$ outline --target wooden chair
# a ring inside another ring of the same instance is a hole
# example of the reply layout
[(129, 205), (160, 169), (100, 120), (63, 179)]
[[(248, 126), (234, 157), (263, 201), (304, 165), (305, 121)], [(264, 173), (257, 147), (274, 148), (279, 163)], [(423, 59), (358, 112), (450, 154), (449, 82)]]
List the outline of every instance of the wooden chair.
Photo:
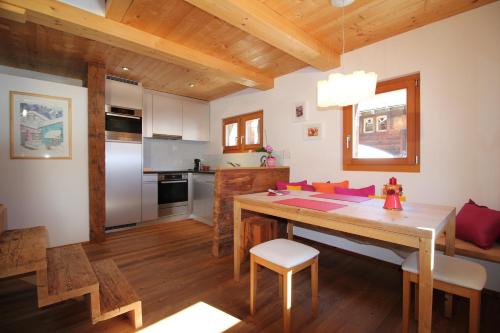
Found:
[(315, 318), (317, 314), (318, 298), (318, 259), (319, 251), (309, 246), (286, 239), (275, 239), (270, 241), (260, 244), (250, 249), (250, 313), (254, 316), (257, 288), (257, 266), (261, 265), (279, 274), (279, 286), (280, 294), (283, 298), (283, 325), (285, 333), (291, 332), (291, 303), (292, 275), (310, 266), (311, 272), (312, 306), (313, 314)]
[[(469, 333), (478, 333), (480, 325), (480, 315), (481, 293), (486, 281), (487, 276), (485, 268), (479, 264), (461, 259), (440, 254), (435, 254), (433, 274), (434, 278), (433, 284), (434, 288), (448, 293), (468, 298), (470, 303), (469, 320)], [(415, 283), (415, 317), (418, 318), (418, 252), (415, 252), (406, 258), (402, 265), (403, 273), (403, 313), (402, 332), (408, 332), (409, 326), (410, 307), (411, 295), (410, 291), (411, 283)]]

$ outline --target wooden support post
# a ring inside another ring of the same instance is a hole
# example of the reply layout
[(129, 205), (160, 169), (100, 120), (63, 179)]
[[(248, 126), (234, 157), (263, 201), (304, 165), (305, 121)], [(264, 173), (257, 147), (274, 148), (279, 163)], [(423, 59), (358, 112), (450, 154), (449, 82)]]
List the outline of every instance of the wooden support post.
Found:
[[(454, 256), (455, 252), (455, 236), (456, 216), (454, 211), (450, 217), (445, 231), (445, 248), (444, 253), (449, 256)], [(452, 318), (453, 310), (453, 295), (445, 292), (444, 299), (445, 299), (444, 303), (445, 309), (444, 313), (446, 318)]]
[(470, 304), (469, 317), (469, 332), (472, 333), (479, 333), (480, 331), (480, 318), (481, 296), (481, 291), (474, 291), (471, 295), (469, 299)]
[(105, 67), (101, 64), (88, 64), (87, 86), (88, 92), (88, 144), (89, 166), (89, 207), (90, 241), (97, 242), (103, 241), (105, 238), (104, 228), (105, 224), (105, 109)]

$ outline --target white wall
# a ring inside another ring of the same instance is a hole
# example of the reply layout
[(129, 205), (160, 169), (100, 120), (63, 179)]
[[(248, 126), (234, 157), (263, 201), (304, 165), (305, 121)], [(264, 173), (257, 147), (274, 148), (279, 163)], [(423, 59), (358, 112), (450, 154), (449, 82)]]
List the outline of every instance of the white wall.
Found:
[[(0, 75), (0, 202), (6, 205), (8, 229), (22, 228), (40, 225), (47, 225), (49, 232), (50, 246), (54, 246), (85, 241), (89, 240), (88, 185), (87, 115), (87, 88), (3, 74)], [(9, 126), (9, 94), (11, 90), (72, 98), (72, 160), (32, 160), (10, 159), (9, 135), (10, 131)]]
[[(249, 89), (211, 102), (211, 154), (221, 153), (221, 119), (230, 116), (263, 109), (268, 142), (280, 151), (289, 152), (290, 159), (285, 162), (291, 167), (291, 180), (324, 180), (339, 181), (349, 179), (353, 188), (375, 184), (378, 190), (393, 174), (404, 186), (405, 194), (411, 201), (452, 205), (460, 208), (469, 197), (496, 210), (500, 208), (500, 1), (479, 8), (394, 37), (345, 54), (342, 58), (344, 73), (359, 69), (376, 72), (382, 80), (416, 72), (421, 73), (421, 173), (349, 172), (342, 170), (342, 118), (340, 110), (316, 111), (316, 84), (318, 80), (327, 78), (328, 74), (308, 67), (275, 80), (275, 88), (267, 91)], [(302, 140), (302, 124), (292, 123), (293, 102), (306, 101), (310, 107), (309, 122), (320, 122), (324, 124), (325, 136), (322, 141), (306, 141)], [(329, 238), (328, 243), (395, 262), (393, 255), (386, 250), (363, 246), (355, 246), (337, 238)], [(309, 231), (297, 230), (304, 236), (318, 238)], [(500, 290), (500, 281), (496, 281), (495, 289)]]
[(143, 166), (146, 168), (151, 168), (156, 171), (171, 171), (192, 169), (194, 166), (194, 158), (203, 159), (207, 148), (208, 143), (204, 142), (174, 140), (154, 139), (144, 139), (143, 150)]

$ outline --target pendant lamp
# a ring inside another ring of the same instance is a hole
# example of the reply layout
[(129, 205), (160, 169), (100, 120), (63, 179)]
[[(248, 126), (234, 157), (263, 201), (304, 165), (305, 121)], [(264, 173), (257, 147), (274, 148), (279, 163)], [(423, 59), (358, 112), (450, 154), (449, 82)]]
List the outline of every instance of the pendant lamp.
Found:
[[(355, 71), (351, 74), (335, 73), (330, 74), (327, 80), (318, 81), (317, 87), (318, 103), (318, 107), (340, 106), (344, 106), (356, 104), (363, 100), (371, 97), (375, 95), (377, 79), (377, 74), (373, 72), (366, 73), (365, 71)], [(344, 54), (345, 44), (344, 21), (344, 7), (353, 2), (352, 0), (331, 0), (332, 5), (342, 8), (342, 55)]]

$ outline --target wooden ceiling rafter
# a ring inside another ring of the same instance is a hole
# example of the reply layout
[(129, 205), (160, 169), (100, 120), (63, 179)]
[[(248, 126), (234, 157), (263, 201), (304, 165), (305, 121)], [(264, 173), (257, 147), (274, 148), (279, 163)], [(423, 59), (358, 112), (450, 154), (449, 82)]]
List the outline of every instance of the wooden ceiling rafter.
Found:
[(4, 0), (0, 3), (5, 3), (25, 9), (27, 21), (46, 26), (110, 45), (116, 47), (191, 69), (227, 79), (245, 86), (261, 89), (269, 89), (273, 87), (275, 80), (256, 71), (236, 65), (230, 62), (205, 53), (196, 49), (189, 48), (185, 46), (118, 22), (102, 17), (54, 0)]
[(184, 0), (187, 2), (207, 12), (265, 42), (287, 53), (309, 65), (324, 71), (332, 69), (340, 65), (340, 58), (338, 53), (334, 52), (332, 48), (317, 40), (307, 33), (299, 28), (292, 22), (259, 1), (251, 0)]

